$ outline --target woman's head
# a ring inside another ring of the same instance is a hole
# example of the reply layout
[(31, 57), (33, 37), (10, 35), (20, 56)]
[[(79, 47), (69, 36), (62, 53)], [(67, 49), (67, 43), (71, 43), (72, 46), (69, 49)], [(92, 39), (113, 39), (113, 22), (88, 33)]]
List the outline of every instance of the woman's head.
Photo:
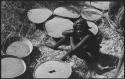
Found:
[(87, 30), (91, 28), (89, 27), (86, 20), (82, 18), (81, 18), (79, 19), (75, 22), (73, 26), (75, 33), (76, 33), (81, 36), (82, 34), (82, 36), (88, 34), (89, 30)]

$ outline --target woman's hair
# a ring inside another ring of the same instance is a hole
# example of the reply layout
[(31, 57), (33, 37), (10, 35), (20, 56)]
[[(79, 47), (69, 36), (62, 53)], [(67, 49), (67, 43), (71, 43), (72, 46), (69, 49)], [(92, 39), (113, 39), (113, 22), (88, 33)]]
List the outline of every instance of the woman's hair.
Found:
[(91, 28), (89, 27), (86, 20), (82, 18), (79, 18), (76, 22), (75, 20), (74, 27), (76, 26), (80, 26), (86, 29), (87, 29)]
[(75, 20), (73, 27), (75, 32), (78, 33), (78, 30), (83, 37), (85, 35), (91, 32), (87, 29), (91, 29), (90, 28), (88, 25), (86, 20), (82, 18), (79, 18), (76, 22)]

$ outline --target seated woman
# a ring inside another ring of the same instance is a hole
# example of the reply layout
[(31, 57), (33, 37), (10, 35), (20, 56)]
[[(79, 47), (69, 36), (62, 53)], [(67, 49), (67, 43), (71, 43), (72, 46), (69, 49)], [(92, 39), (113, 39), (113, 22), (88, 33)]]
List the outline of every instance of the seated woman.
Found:
[(75, 32), (74, 30), (74, 34), (73, 36), (74, 40), (75, 48), (72, 50), (70, 55), (74, 54), (78, 56), (80, 58), (84, 59), (87, 63), (89, 68), (95, 71), (96, 73), (101, 74), (102, 74), (111, 70), (115, 68), (115, 67), (118, 62), (118, 58), (110, 55), (103, 54), (98, 50), (100, 49), (99, 42), (100, 40), (96, 37), (98, 36), (98, 32), (95, 32), (99, 30), (89, 30), (92, 29), (94, 25), (91, 27), (92, 26), (88, 26), (90, 25), (88, 21), (87, 23), (87, 21), (83, 19), (78, 19), (80, 20), (76, 21), (74, 28)]
[[(94, 70), (99, 74), (101, 74), (110, 70), (114, 68), (112, 67), (106, 68), (104, 68), (110, 64), (106, 63), (105, 63), (105, 67), (104, 65), (102, 66), (101, 62), (99, 61), (104, 60), (102, 59), (108, 57), (108, 59), (112, 59), (112, 56), (108, 56), (104, 55), (99, 52), (100, 47), (99, 44), (99, 40), (97, 38), (98, 30), (99, 29), (90, 22), (87, 22), (85, 19), (81, 18), (80, 18), (76, 21), (75, 22), (73, 26), (73, 29), (67, 30), (66, 31), (62, 33), (65, 37), (63, 38), (58, 42), (57, 43), (57, 44), (53, 46), (48, 46), (54, 49), (55, 49), (59, 48), (57, 47), (63, 44), (64, 40), (65, 40), (70, 37), (73, 39), (70, 40), (71, 46), (71, 50), (61, 59), (64, 61), (66, 60), (67, 56), (71, 57), (74, 54), (78, 56), (80, 58), (85, 60), (87, 64), (90, 69), (90, 70)], [(107, 62), (108, 61), (104, 61), (102, 62)], [(101, 56), (102, 58), (100, 58)], [(112, 63), (111, 61), (110, 63)], [(100, 67), (101, 65), (102, 67)]]

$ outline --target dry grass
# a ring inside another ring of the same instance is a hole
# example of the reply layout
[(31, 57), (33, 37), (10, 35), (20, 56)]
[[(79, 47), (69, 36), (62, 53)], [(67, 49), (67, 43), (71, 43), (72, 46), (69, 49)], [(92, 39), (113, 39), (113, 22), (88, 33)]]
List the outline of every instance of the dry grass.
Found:
[[(31, 65), (31, 68), (34, 68), (35, 64), (36, 63), (42, 63), (46, 61), (53, 60), (60, 60), (67, 52), (65, 51), (55, 50), (48, 48), (42, 45), (46, 44), (44, 43), (49, 43), (53, 44), (55, 43), (51, 37), (48, 37), (44, 31), (35, 30), (36, 27), (35, 24), (32, 23), (28, 21), (27, 17), (25, 15), (26, 8), (28, 5), (26, 1), (22, 2), (27, 4), (21, 4), (21, 2), (19, 1), (2, 1), (1, 10), (1, 43), (6, 39), (9, 34), (14, 32), (19, 33), (19, 32), (21, 33), (21, 36), (27, 36), (32, 42), (34, 46), (38, 46), (41, 51), (41, 56), (36, 60), (38, 61), (34, 63), (34, 61)], [(103, 40), (102, 41), (108, 38), (109, 39), (113, 40), (115, 42), (110, 46), (105, 49), (109, 52), (107, 53), (106, 51), (106, 54), (110, 54), (119, 57), (121, 56), (121, 51), (122, 51), (121, 47), (123, 46), (124, 40), (123, 42), (124, 37), (119, 33), (118, 33), (116, 29), (112, 28), (110, 24), (106, 21), (108, 20), (103, 19), (103, 22), (98, 26), (102, 34), (103, 38)], [(98, 77), (105, 78), (112, 78), (112, 76), (114, 73), (116, 69), (113, 70), (102, 75), (92, 74), (89, 72), (88, 71), (85, 62), (81, 59), (76, 56), (74, 56), (68, 60), (71, 61), (72, 61), (76, 64), (73, 67), (74, 71), (76, 71), (80, 72), (82, 76), (88, 78), (92, 75), (93, 78), (100, 78)], [(34, 5), (30, 5), (29, 8), (34, 8), (43, 6), (44, 8), (43, 2), (40, 2), (43, 4), (41, 4), (37, 2), (30, 2)], [(122, 72), (121, 70), (120, 73), (119, 77), (122, 78), (124, 77), (124, 71), (122, 68)], [(67, 49), (70, 49), (70, 46), (60, 46)], [(20, 32), (21, 26), (23, 26), (23, 30)], [(53, 6), (52, 4), (51, 6)], [(30, 27), (30, 31), (29, 29)], [(107, 39), (106, 41), (108, 41)], [(125, 67), (121, 67), (123, 68)]]

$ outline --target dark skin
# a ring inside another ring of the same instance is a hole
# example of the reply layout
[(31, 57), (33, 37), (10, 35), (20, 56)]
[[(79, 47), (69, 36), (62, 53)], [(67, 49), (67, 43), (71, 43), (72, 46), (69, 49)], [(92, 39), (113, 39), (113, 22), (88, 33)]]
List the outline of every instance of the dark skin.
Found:
[[(86, 49), (86, 45), (85, 42), (88, 42), (86, 41), (90, 39), (91, 40), (90, 38), (93, 37), (93, 34), (87, 30), (89, 27), (87, 27), (86, 28), (87, 24), (84, 19), (79, 19), (74, 23), (74, 27), (73, 25), (74, 29), (68, 30), (62, 33), (65, 37), (64, 37), (59, 41), (58, 41), (56, 45), (52, 46), (48, 45), (47, 46), (53, 49), (60, 49), (58, 47), (63, 44), (65, 40), (69, 37), (70, 39), (71, 50), (61, 59), (64, 60), (65, 60), (67, 56), (72, 56), (72, 55), (76, 53), (74, 52), (78, 52), (76, 51), (82, 48), (80, 47), (84, 47), (84, 49)], [(81, 25), (85, 25), (85, 28), (84, 26), (83, 26)]]
[(70, 39), (71, 50), (69, 51), (68, 52), (65, 56), (63, 56), (61, 60), (64, 61), (67, 59), (67, 56), (70, 57), (75, 54), (76, 55), (80, 58), (85, 60), (86, 61), (88, 66), (89, 66), (90, 70), (94, 70), (99, 74), (100, 74), (104, 73), (113, 69), (115, 67), (112, 67), (104, 69), (103, 67), (99, 67), (100, 64), (98, 62), (99, 57), (101, 53), (99, 53), (99, 46), (96, 36), (94, 35), (88, 30), (89, 28), (85, 20), (83, 19), (78, 19), (74, 24), (73, 28), (75, 29), (68, 30), (62, 33), (65, 37), (64, 37), (59, 41), (58, 41), (56, 45), (52, 46), (48, 46), (48, 47), (58, 50), (58, 49), (60, 50), (64, 50), (62, 49), (57, 48), (64, 43), (67, 38), (71, 38)]

